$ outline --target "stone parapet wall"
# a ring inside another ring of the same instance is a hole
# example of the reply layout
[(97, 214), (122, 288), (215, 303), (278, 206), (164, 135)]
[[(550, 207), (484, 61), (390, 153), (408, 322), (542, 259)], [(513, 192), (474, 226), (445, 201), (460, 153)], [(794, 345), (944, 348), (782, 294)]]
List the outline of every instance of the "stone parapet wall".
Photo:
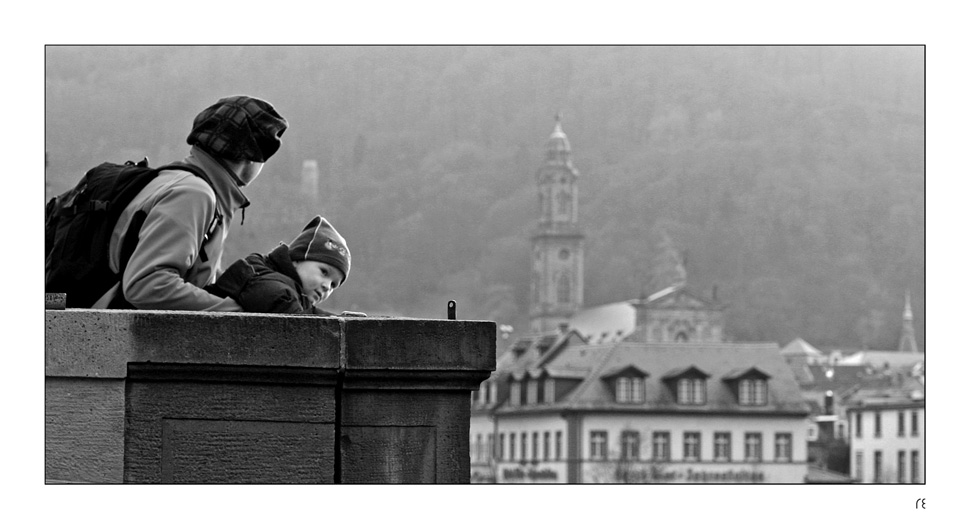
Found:
[(452, 483), (469, 481), (468, 438), (470, 393), (495, 368), (495, 323), (481, 321), (354, 318), (161, 311), (50, 310), (46, 311), (45, 376), (46, 477), (49, 482), (144, 483)]

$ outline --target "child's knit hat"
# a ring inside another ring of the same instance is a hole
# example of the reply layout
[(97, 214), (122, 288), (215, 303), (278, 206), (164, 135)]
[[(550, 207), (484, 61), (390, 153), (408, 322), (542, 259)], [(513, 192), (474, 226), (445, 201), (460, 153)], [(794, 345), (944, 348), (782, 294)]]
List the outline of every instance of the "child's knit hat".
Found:
[(318, 215), (311, 220), (297, 237), (289, 244), (291, 260), (295, 262), (309, 260), (330, 264), (342, 272), (346, 282), (351, 266), (351, 255), (345, 240), (326, 219)]

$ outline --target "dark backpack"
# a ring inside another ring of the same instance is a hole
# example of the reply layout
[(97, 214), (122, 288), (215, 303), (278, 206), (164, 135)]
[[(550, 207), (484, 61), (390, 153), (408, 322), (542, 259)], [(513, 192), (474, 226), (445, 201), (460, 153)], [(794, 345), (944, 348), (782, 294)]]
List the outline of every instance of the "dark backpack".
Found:
[[(128, 160), (124, 165), (106, 162), (88, 171), (74, 188), (50, 200), (46, 205), (45, 234), (45, 293), (66, 293), (66, 307), (89, 308), (121, 279), (125, 268), (137, 242), (138, 233), (145, 218), (144, 212), (137, 212), (123, 239), (119, 264), (121, 270), (116, 274), (110, 269), (108, 252), (111, 235), (122, 212), (142, 189), (163, 170), (176, 169), (188, 171), (203, 179), (211, 186), (207, 176), (200, 168), (187, 164), (175, 163), (156, 168), (149, 167), (147, 158), (137, 163)], [(206, 232), (203, 247), (221, 219), (218, 214)], [(122, 304), (112, 303), (113, 308), (132, 307), (124, 302), (123, 296), (117, 296)], [(206, 260), (204, 250), (200, 250), (200, 259)]]

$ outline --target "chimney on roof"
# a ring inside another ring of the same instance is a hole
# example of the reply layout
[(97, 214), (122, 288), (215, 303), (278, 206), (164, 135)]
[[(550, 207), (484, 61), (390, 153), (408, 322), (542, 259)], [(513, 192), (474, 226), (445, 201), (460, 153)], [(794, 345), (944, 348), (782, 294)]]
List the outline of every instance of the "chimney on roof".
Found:
[(566, 334), (569, 328), (569, 324), (567, 322), (563, 322), (559, 324), (558, 329), (560, 334)]

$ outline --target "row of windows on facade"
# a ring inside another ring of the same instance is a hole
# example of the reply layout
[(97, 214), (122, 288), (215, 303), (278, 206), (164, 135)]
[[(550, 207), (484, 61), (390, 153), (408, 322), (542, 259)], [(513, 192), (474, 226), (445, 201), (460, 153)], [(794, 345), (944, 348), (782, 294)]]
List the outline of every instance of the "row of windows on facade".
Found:
[[(563, 457), (562, 431), (550, 432), (531, 432), (531, 454), (528, 450), (530, 446), (529, 432), (509, 433), (506, 445), (506, 433), (499, 434), (499, 442), (495, 447), (493, 434), (477, 435), (471, 446), (471, 458), (477, 462), (490, 461), (490, 456), (499, 461), (561, 461)], [(621, 431), (619, 452), (612, 457), (608, 454), (609, 440), (607, 431), (595, 430), (590, 432), (589, 460), (608, 460), (612, 459), (633, 460), (671, 461), (671, 435), (669, 431), (656, 431), (652, 433), (652, 456), (642, 458), (640, 431)], [(683, 461), (701, 462), (702, 434), (693, 430), (682, 434)], [(713, 460), (717, 462), (732, 462), (732, 432), (715, 432), (713, 440)], [(744, 462), (762, 462), (762, 432), (745, 432), (744, 437)], [(776, 432), (774, 440), (774, 462), (790, 462), (792, 458), (792, 434), (788, 432)]]
[[(906, 423), (906, 412), (897, 411), (896, 426), (897, 437), (905, 437), (907, 432)], [(912, 411), (910, 414), (910, 426), (909, 431), (910, 435), (914, 437), (919, 435), (919, 411)], [(882, 437), (882, 416), (884, 414), (880, 411), (875, 411), (874, 416), (873, 437), (878, 438)], [(855, 426), (855, 437), (859, 438), (863, 437), (863, 424), (861, 412), (856, 412), (853, 419)]]
[[(555, 403), (555, 387), (556, 379), (548, 378), (543, 382), (532, 380), (526, 381), (524, 399), (522, 393), (523, 387), (521, 382), (513, 382), (510, 386), (510, 404), (515, 407), (526, 404)], [(617, 377), (613, 384), (615, 403), (645, 403), (645, 379), (641, 377)], [(700, 378), (682, 378), (676, 382), (676, 396), (678, 404), (689, 405), (704, 405), (707, 401), (707, 381)], [(767, 404), (767, 381), (759, 379), (743, 379), (738, 382), (737, 390), (738, 404), (746, 406), (759, 406)], [(494, 387), (488, 395), (489, 387), (486, 384), (484, 392), (473, 391), (472, 400), (480, 404), (494, 402)]]
[[(907, 450), (897, 450), (897, 463), (894, 476), (883, 467), (883, 452), (876, 449), (873, 453), (873, 465), (872, 482), (879, 483), (890, 482), (890, 478), (895, 477), (896, 483), (917, 483), (922, 482), (920, 475), (920, 450), (913, 450), (909, 452), (909, 476), (907, 481)], [(857, 451), (855, 455), (854, 478), (860, 481), (865, 481), (864, 451)]]

